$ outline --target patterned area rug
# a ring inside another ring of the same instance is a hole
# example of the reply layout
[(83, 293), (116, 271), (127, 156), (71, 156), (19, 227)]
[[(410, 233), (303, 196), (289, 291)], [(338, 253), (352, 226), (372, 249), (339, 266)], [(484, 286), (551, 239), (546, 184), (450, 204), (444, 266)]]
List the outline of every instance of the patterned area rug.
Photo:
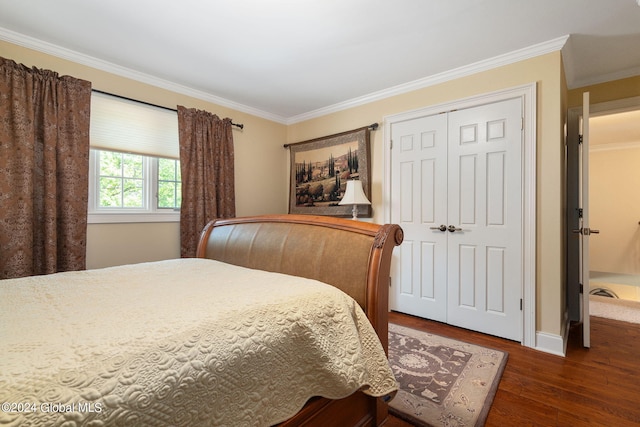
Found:
[(487, 416), (508, 357), (507, 353), (478, 346), (396, 325), (389, 324), (389, 358), (391, 366), (400, 385), (400, 389), (390, 404), (391, 413), (412, 423), (417, 426), (482, 426)]

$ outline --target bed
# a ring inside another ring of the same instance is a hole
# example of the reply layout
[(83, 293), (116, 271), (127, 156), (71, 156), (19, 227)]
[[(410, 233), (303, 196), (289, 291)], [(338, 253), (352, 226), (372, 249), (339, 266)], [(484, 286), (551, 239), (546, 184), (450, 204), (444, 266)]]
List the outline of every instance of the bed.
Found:
[(378, 225), (338, 218), (301, 215), (271, 215), (212, 221), (202, 230), (196, 258), (164, 261), (0, 281), (0, 425), (71, 426), (145, 425), (154, 426), (240, 425), (255, 426), (370, 426), (383, 424), (387, 416), (387, 402), (398, 388), (386, 358), (388, 339), (388, 289), (392, 249), (402, 242), (402, 230), (396, 224)]

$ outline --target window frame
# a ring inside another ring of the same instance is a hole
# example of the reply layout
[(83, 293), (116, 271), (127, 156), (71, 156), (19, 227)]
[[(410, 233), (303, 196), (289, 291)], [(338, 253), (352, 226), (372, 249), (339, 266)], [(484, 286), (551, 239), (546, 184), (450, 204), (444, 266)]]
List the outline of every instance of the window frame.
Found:
[(89, 161), (89, 187), (88, 224), (105, 223), (141, 223), (164, 222), (180, 222), (180, 209), (158, 208), (158, 160), (161, 157), (135, 153), (131, 154), (141, 155), (143, 159), (143, 201), (145, 208), (104, 208), (99, 206), (99, 158), (98, 151), (111, 151), (91, 147)]

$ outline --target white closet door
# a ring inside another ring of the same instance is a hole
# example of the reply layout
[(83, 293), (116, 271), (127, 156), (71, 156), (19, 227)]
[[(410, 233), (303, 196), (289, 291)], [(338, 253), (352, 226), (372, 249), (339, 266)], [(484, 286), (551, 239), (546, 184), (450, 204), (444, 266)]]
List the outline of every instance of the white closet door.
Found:
[(522, 293), (522, 113), (521, 99), (513, 99), (449, 113), (448, 176), (448, 217), (450, 229), (448, 241), (448, 294), (447, 323), (515, 340), (521, 340), (522, 330), (521, 297)]
[(519, 341), (523, 338), (521, 305), (523, 278), (522, 241), (523, 237), (522, 162), (522, 98), (508, 100), (451, 112), (396, 122), (391, 125), (391, 220), (403, 227), (405, 238), (401, 246), (394, 251), (394, 270), (390, 301), (390, 309)]
[(405, 238), (401, 246), (394, 251), (395, 272), (390, 297), (390, 309), (439, 321), (446, 321), (447, 280), (446, 276), (447, 254), (447, 232), (439, 229), (447, 224), (447, 114), (439, 114), (392, 124), (391, 130), (393, 163), (392, 170), (392, 222), (399, 224), (403, 229)]

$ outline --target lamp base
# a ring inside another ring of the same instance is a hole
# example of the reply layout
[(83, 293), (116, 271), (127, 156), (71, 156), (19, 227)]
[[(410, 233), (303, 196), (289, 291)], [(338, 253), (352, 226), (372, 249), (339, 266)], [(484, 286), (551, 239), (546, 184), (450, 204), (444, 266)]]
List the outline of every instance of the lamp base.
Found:
[(352, 220), (357, 220), (357, 205), (354, 204), (352, 208)]

